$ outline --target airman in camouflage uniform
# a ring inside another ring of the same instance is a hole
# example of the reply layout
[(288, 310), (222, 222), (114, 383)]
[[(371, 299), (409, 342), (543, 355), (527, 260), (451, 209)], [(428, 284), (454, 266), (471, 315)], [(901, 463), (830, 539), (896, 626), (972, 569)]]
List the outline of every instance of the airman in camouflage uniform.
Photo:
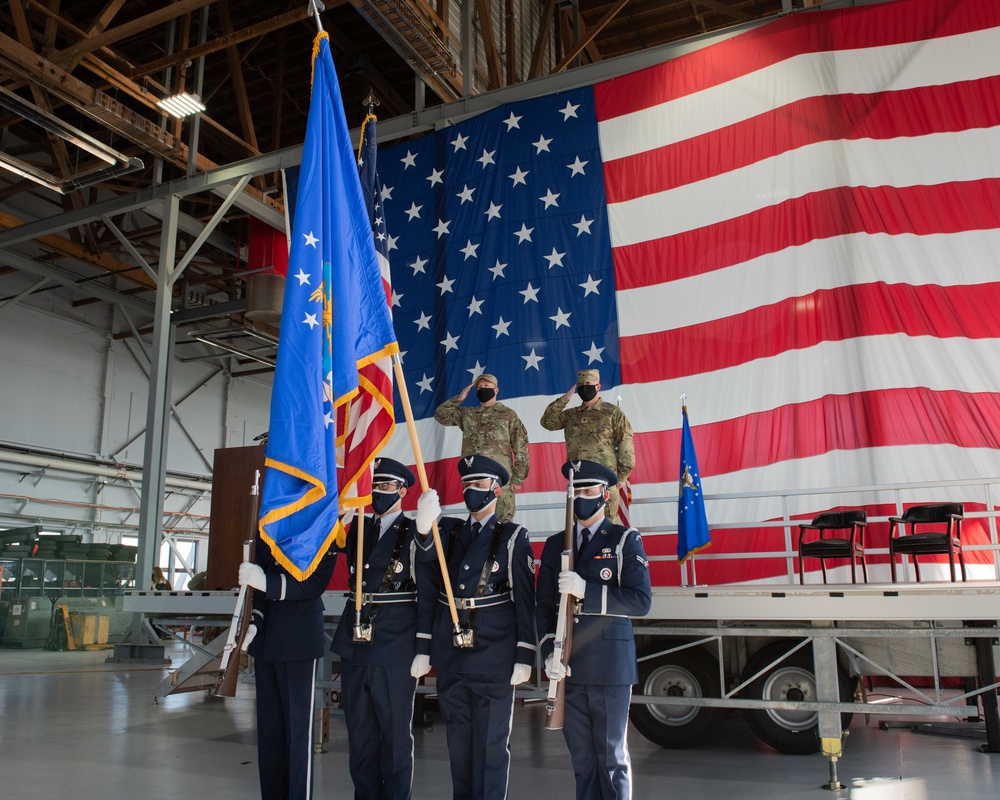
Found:
[[(606, 508), (606, 516), (616, 524), (620, 524), (618, 513), (619, 501), (619, 489), (634, 469), (635, 459), (632, 428), (626, 416), (619, 407), (603, 401), (598, 394), (601, 387), (599, 373), (595, 368), (578, 371), (577, 383), (566, 393), (547, 406), (540, 422), (543, 428), (552, 431), (564, 429), (568, 460), (585, 460), (597, 462), (615, 471), (619, 485), (609, 487), (610, 495)], [(582, 406), (565, 409), (575, 391), (581, 395)]]
[[(444, 402), (436, 409), (434, 417), (440, 424), (460, 427), (463, 434), (461, 456), (483, 455), (498, 462), (510, 471), (511, 478), (498, 500), (495, 514), (498, 520), (504, 522), (511, 521), (515, 513), (515, 489), (520, 488), (529, 473), (528, 439), (526, 428), (516, 413), (509, 407), (497, 401), (498, 384), (495, 376), (483, 373), (456, 396)], [(479, 407), (461, 407), (462, 403), (474, 387), (480, 403)]]

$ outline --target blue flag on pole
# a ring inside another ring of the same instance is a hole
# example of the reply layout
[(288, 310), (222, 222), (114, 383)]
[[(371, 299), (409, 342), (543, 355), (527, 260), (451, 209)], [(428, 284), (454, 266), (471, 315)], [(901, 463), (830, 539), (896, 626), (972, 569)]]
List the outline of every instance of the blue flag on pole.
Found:
[(690, 430), (686, 406), (682, 406), (683, 424), (680, 454), (680, 475), (678, 497), (678, 530), (677, 553), (678, 562), (682, 563), (691, 555), (711, 545), (710, 537), (699, 470), (692, 436)]
[(270, 546), (275, 557), (298, 581), (309, 577), (335, 538), (343, 543), (343, 529), (338, 520), (338, 493), (336, 451), (338, 409), (358, 393), (358, 362), (398, 352), (375, 252), (375, 248), (326, 32), (319, 33), (314, 41), (312, 91), (292, 231), (277, 361), (271, 403), (265, 479), (260, 516), (260, 535)]

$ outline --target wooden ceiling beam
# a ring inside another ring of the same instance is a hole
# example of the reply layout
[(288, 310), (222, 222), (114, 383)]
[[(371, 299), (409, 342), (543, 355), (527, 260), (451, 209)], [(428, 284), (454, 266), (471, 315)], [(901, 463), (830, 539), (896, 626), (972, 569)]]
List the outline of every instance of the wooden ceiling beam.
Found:
[(499, 89), (503, 84), (498, 50), (494, 33), (490, 9), (490, 0), (475, 0), (480, 22), (480, 28), (483, 41), (488, 69), (489, 89)]
[(166, 5), (148, 14), (84, 40), (60, 52), (54, 61), (61, 65), (85, 54), (138, 34), (210, 4), (217, 0), (177, 0), (177, 2)]
[(132, 79), (139, 77), (216, 52), (265, 35), (276, 30), (281, 30), (308, 17), (308, 4), (303, 2), (302, 6), (286, 13), (236, 31), (231, 32), (203, 44), (194, 46), (148, 63), (133, 67), (127, 74)]
[(618, 0), (605, 14), (595, 27), (591, 30), (565, 54), (562, 60), (552, 70), (553, 74), (560, 72), (568, 66), (604, 29), (628, 4), (631, 0)]
[(548, 0), (541, 20), (537, 38), (535, 44), (530, 71), (528, 76), (529, 80), (537, 77), (541, 74), (547, 42), (549, 38), (554, 16), (556, 0)]

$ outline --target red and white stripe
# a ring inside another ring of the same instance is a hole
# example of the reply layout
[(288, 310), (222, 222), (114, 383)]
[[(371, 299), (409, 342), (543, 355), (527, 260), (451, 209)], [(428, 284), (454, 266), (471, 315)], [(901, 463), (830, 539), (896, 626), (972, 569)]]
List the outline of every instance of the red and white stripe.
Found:
[[(789, 500), (789, 514), (805, 517), (852, 503), (822, 489), (1000, 477), (1000, 4), (966, 0), (901, 0), (861, 8), (793, 15), (689, 55), (595, 86), (618, 300), (622, 386), (602, 388), (606, 401), (619, 394), (636, 433), (635, 498), (676, 498), (681, 420), (679, 396), (686, 393), (704, 490), (709, 494), (814, 489), (819, 493)], [(531, 436), (531, 472), (518, 503), (558, 499), (563, 436), (542, 430), (537, 421), (551, 397), (501, 398), (521, 415)], [(435, 487), (451, 486), (461, 433), (426, 420), (418, 426)], [(709, 526), (782, 517), (775, 499), (708, 504)], [(780, 531), (713, 532), (713, 553), (785, 549)], [(783, 560), (753, 568), (699, 567), (699, 582), (758, 579), (787, 571)], [(675, 503), (632, 507), (637, 526), (675, 524)], [(646, 546), (663, 555), (673, 553), (673, 537), (655, 537)], [(677, 583), (676, 566), (656, 573), (660, 582)], [(941, 493), (911, 502), (974, 499)], [(856, 498), (878, 514), (886, 499)], [(886, 546), (877, 525), (869, 546)], [(460, 501), (449, 488), (443, 500)]]

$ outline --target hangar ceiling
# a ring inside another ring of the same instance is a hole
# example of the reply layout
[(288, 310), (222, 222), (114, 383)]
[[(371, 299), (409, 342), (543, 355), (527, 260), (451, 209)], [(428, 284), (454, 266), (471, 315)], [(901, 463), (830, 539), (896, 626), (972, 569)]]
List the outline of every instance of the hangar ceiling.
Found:
[[(120, 336), (143, 336), (151, 319), (166, 210), (159, 187), (170, 184), (192, 188), (201, 174), (217, 174), (217, 168), (293, 148), (302, 143), (308, 106), (311, 44), (317, 29), (308, 1), (202, 0), (16, 0), (0, 9), (0, 308), (56, 290), (65, 309), (110, 302), (135, 312), (135, 323), (121, 326)], [(422, 110), (601, 62), (815, 5), (814, 0), (467, 0), (326, 0), (321, 16), (340, 76), (349, 126), (361, 124), (370, 92), (378, 99), (380, 120), (414, 117)], [(194, 335), (178, 357), (227, 359), (234, 375), (268, 368), (275, 330), (245, 320), (246, 250), (250, 216), (280, 223), (284, 200), (277, 158), (233, 192), (233, 180), (212, 182), (211, 191), (186, 191), (179, 204), (176, 249), (191, 260), (173, 290), (174, 323), (217, 340), (215, 346)], [(156, 105), (163, 97), (182, 91), (199, 95), (207, 111), (180, 121), (164, 115)], [(90, 209), (107, 209), (95, 218)]]

